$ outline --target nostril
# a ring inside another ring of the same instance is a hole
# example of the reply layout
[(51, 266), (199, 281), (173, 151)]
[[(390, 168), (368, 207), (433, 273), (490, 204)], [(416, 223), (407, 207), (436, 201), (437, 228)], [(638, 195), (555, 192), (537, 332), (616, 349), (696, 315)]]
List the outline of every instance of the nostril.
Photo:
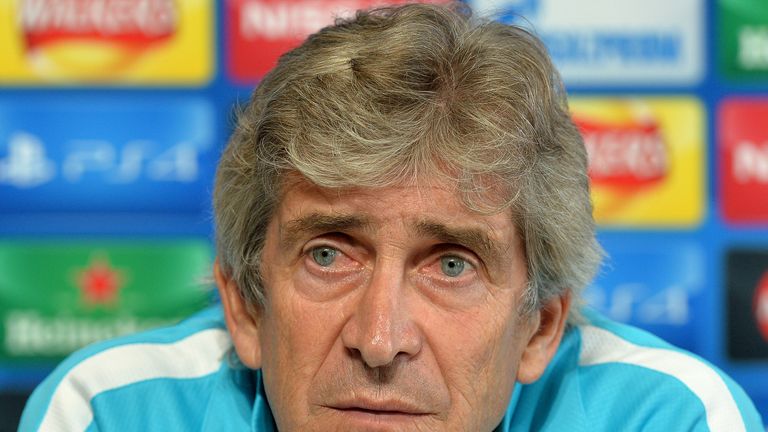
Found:
[(360, 350), (356, 348), (352, 347), (346, 347), (346, 351), (349, 356), (354, 360), (358, 360), (362, 361), (362, 354)]

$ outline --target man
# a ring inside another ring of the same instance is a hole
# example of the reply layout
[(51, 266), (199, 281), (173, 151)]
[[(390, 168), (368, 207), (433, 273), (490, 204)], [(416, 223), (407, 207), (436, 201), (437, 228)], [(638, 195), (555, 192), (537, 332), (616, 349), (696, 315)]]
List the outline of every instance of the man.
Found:
[(594, 238), (584, 145), (569, 116), (561, 83), (540, 42), (522, 29), (489, 22), (474, 22), (460, 6), (411, 5), (366, 13), (323, 30), (286, 55), (260, 85), (242, 114), (219, 167), (215, 195), (218, 258), (214, 271), (222, 305), (176, 326), (91, 347), (67, 360), (34, 394), (24, 414), (22, 429), (66, 430), (449, 431), (535, 430), (563, 431), (670, 430), (757, 431), (763, 426), (750, 401), (730, 379), (698, 359), (637, 330), (610, 322), (581, 309), (579, 295), (599, 265), (601, 251)]

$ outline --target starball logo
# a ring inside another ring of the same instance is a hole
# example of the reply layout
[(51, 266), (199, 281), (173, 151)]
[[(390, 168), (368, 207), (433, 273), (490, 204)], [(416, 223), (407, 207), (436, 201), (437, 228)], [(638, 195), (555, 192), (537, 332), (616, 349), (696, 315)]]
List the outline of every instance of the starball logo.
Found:
[(178, 17), (173, 0), (21, 0), (19, 14), (20, 26), (28, 53), (32, 60), (45, 65), (49, 68), (80, 69), (86, 68), (103, 73), (115, 70), (135, 60), (142, 52), (171, 37), (176, 31)]

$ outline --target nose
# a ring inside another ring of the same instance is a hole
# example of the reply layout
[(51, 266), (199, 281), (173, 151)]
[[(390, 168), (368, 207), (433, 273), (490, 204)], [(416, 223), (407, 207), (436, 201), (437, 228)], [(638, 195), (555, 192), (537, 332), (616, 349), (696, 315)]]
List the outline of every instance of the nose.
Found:
[(409, 357), (415, 356), (422, 349), (423, 337), (414, 319), (417, 300), (412, 292), (407, 292), (402, 271), (394, 271), (381, 268), (374, 271), (371, 280), (359, 297), (352, 314), (342, 331), (342, 341), (347, 349), (358, 355), (369, 368), (383, 367), (392, 364), (398, 356)]

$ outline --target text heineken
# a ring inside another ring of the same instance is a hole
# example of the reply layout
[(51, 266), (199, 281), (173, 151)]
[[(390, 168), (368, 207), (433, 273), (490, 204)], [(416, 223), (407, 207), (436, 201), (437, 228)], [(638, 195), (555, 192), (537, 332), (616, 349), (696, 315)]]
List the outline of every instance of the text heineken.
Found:
[(34, 311), (15, 311), (6, 315), (4, 322), (4, 349), (10, 355), (22, 357), (60, 357), (91, 343), (102, 340), (146, 329), (169, 324), (178, 321), (181, 317), (174, 319), (142, 319), (130, 316), (122, 317), (92, 318), (68, 316), (46, 317)]

